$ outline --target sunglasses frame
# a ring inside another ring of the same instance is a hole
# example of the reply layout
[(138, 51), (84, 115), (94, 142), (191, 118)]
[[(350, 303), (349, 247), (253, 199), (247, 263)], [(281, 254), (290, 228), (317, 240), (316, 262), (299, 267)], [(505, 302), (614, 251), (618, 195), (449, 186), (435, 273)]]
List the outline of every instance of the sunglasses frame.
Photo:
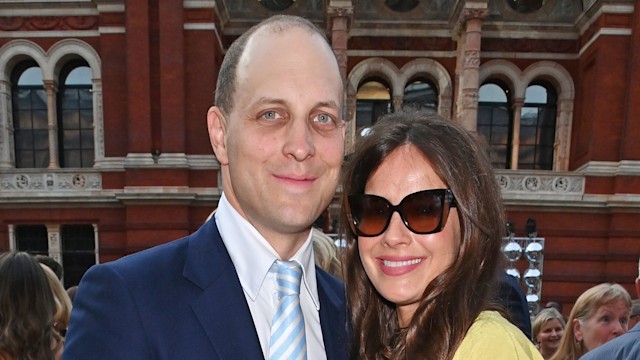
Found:
[[(445, 227), (451, 207), (457, 207), (457, 202), (454, 195), (450, 189), (430, 189), (415, 192), (407, 195), (396, 205), (391, 204), (386, 198), (380, 196), (369, 194), (352, 194), (347, 197), (347, 215), (351, 231), (357, 236), (372, 237), (381, 235), (387, 230), (392, 217), (395, 212), (399, 214), (405, 227), (414, 233), (422, 235), (436, 233), (441, 231)], [(440, 201), (440, 205), (441, 209), (437, 226), (432, 230), (424, 232), (416, 231), (409, 223), (403, 210), (403, 207), (407, 199), (423, 193), (435, 194)], [(357, 221), (353, 216), (352, 205), (356, 199), (362, 199), (365, 198), (375, 198), (383, 200), (389, 212), (384, 226), (380, 232), (372, 234), (367, 234), (361, 231), (358, 226)], [(447, 218), (443, 218), (446, 210)]]

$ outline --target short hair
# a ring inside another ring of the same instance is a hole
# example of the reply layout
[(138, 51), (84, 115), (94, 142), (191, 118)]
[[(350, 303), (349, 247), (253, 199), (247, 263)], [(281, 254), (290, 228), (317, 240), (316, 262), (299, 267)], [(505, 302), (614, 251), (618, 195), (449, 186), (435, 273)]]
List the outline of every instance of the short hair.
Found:
[[(279, 33), (285, 30), (293, 28), (298, 28), (307, 30), (311, 34), (317, 34), (326, 41), (326, 35), (320, 29), (307, 19), (301, 17), (289, 15), (275, 15), (255, 25), (245, 32), (231, 44), (226, 53), (223, 60), (219, 71), (214, 98), (214, 103), (225, 114), (232, 112), (234, 104), (234, 97), (237, 87), (237, 66), (244, 52), (249, 39), (259, 30), (264, 28), (274, 33)], [(327, 41), (327, 46), (330, 47)]]
[(575, 319), (581, 322), (591, 317), (600, 306), (623, 300), (629, 310), (631, 307), (631, 298), (629, 294), (621, 285), (613, 283), (602, 283), (591, 288), (582, 293), (576, 301), (566, 323), (571, 325), (566, 327), (558, 349), (552, 358), (553, 360), (574, 359), (580, 358), (587, 350), (583, 347), (582, 342), (577, 341), (572, 325)]
[(543, 326), (545, 324), (551, 320), (556, 319), (559, 321), (563, 329), (565, 328), (566, 324), (563, 316), (556, 308), (550, 307), (541, 310), (534, 319), (532, 326), (532, 335), (533, 339), (537, 341), (537, 337)]
[(63, 268), (61, 264), (51, 257), (46, 255), (38, 254), (39, 255), (35, 255), (35, 259), (42, 264), (43, 264), (50, 268), (54, 273), (58, 279), (58, 280), (62, 280), (63, 274)]
[[(392, 346), (393, 358), (416, 358), (418, 354), (429, 353), (434, 359), (445, 358), (457, 348), (467, 331), (481, 311), (492, 308), (491, 296), (497, 289), (497, 270), (502, 258), (500, 249), (505, 226), (501, 194), (487, 151), (474, 134), (465, 129), (461, 125), (435, 114), (417, 111), (401, 111), (384, 116), (375, 123), (367, 136), (360, 138), (345, 168), (342, 199), (341, 230), (347, 241), (345, 277), (354, 335), (351, 358), (369, 358), (386, 351)], [(394, 151), (406, 145), (414, 146), (430, 163), (437, 175), (454, 194), (460, 227), (460, 243), (451, 266), (429, 283), (412, 321), (406, 330), (406, 338), (398, 338), (399, 327), (395, 307), (378, 294), (367, 277), (359, 254), (357, 237), (349, 228), (346, 210), (349, 195), (363, 194), (369, 177)]]

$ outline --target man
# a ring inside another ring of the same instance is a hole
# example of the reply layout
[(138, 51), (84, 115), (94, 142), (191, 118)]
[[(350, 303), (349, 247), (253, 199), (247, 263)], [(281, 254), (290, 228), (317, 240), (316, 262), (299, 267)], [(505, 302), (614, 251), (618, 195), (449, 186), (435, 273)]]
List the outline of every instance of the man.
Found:
[[(579, 359), (583, 360), (635, 360), (640, 359), (640, 323), (638, 323), (626, 333), (588, 352)], [(635, 281), (636, 293), (640, 298), (640, 262), (639, 260), (638, 276)]]
[(277, 322), (279, 276), (271, 268), (277, 260), (291, 260), (302, 266), (299, 303), (303, 316), (304, 344), (309, 359), (339, 359), (347, 357), (346, 312), (343, 284), (314, 265), (311, 238), (311, 225), (328, 205), (336, 190), (344, 148), (345, 127), (342, 118), (343, 87), (336, 59), (324, 36), (310, 22), (298, 17), (278, 16), (266, 20), (243, 35), (228, 49), (219, 74), (214, 105), (208, 112), (207, 121), (211, 143), (221, 167), (224, 192), (213, 217), (191, 236), (116, 261), (91, 268), (79, 285), (64, 353), (64, 359), (248, 359), (270, 358), (272, 349), (271, 324)]

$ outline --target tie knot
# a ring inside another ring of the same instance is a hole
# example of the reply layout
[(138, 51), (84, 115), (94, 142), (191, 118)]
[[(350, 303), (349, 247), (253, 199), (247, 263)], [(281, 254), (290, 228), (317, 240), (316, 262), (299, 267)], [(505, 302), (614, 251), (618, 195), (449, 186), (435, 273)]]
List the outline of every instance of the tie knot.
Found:
[(300, 264), (294, 261), (286, 261), (276, 260), (274, 264), (278, 289), (279, 293), (283, 295), (299, 295), (300, 291), (300, 285), (302, 274), (302, 268)]

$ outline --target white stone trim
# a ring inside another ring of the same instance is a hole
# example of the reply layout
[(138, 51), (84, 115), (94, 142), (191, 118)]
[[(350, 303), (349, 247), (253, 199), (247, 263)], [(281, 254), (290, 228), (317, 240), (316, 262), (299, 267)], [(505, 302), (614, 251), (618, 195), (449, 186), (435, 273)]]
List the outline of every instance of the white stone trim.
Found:
[(12, 31), (10, 32), (6, 31), (0, 33), (0, 38), (16, 39), (29, 38), (72, 38), (93, 37), (97, 37), (101, 34), (96, 30), (52, 30), (50, 31)]
[(608, 177), (615, 176), (640, 176), (640, 161), (634, 160), (623, 160), (619, 162), (591, 161), (584, 164), (577, 169), (576, 172), (589, 176), (604, 176)]
[(581, 57), (596, 40), (601, 36), (631, 36), (633, 30), (629, 29), (606, 28), (602, 28), (597, 31), (581, 48), (578, 53), (578, 56)]

